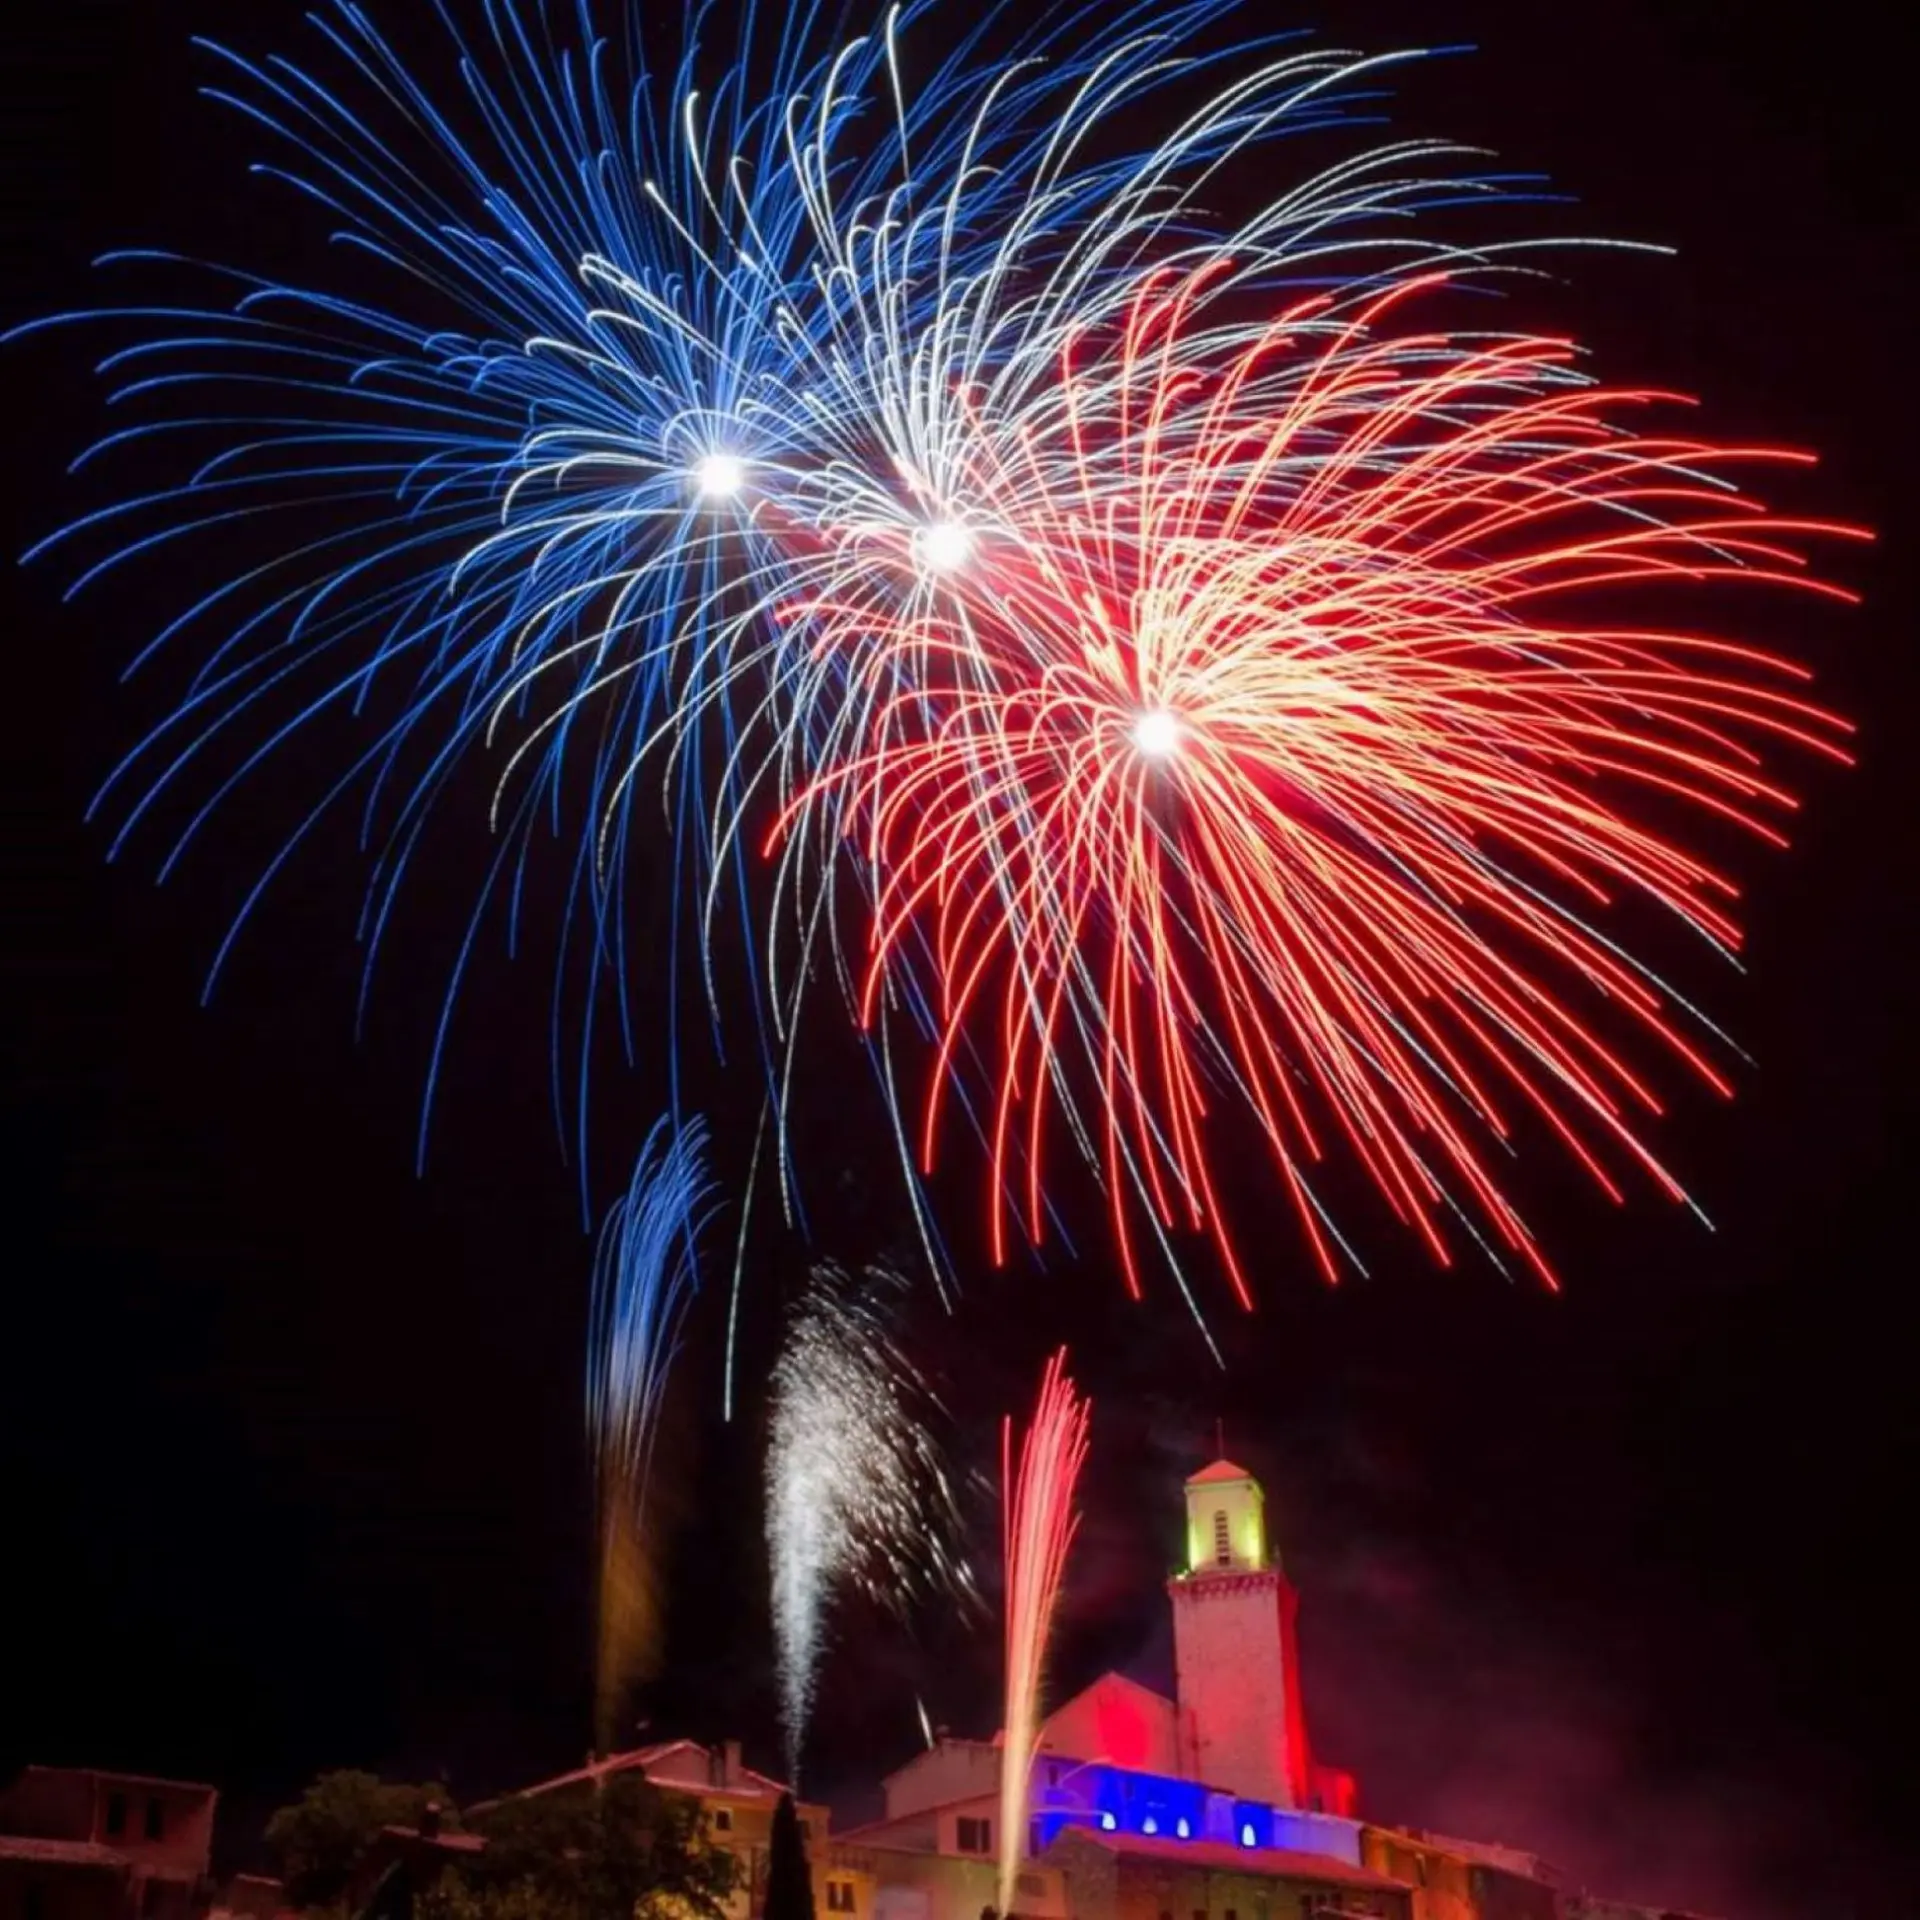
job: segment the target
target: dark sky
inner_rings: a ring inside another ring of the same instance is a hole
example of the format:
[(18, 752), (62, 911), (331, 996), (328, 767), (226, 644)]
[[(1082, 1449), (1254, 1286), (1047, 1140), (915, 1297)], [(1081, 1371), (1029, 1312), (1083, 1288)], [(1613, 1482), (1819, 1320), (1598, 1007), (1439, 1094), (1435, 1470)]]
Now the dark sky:
[[(1789, 856), (1751, 862), (1752, 973), (1710, 981), (1716, 1009), (1760, 1059), (1731, 1108), (1683, 1097), (1664, 1136), (1720, 1225), (1715, 1235), (1651, 1202), (1619, 1217), (1536, 1161), (1518, 1176), (1568, 1279), (1556, 1300), (1468, 1265), (1446, 1275), (1374, 1231), (1371, 1280), (1328, 1293), (1283, 1232), (1261, 1240), (1260, 1313), (1239, 1321), (1216, 1290), (1230, 1368), (1215, 1372), (1169, 1300), (1130, 1308), (1099, 1259), (990, 1276), (976, 1262), (953, 1322), (923, 1306), (909, 1335), (947, 1387), (962, 1461), (988, 1464), (995, 1422), (1063, 1336), (1096, 1400), (1095, 1454), (1057, 1673), (1063, 1689), (1114, 1663), (1164, 1684), (1170, 1655), (1159, 1583), (1179, 1551), (1178, 1488), (1224, 1418), (1232, 1451), (1267, 1478), (1281, 1548), (1303, 1589), (1310, 1713), (1383, 1816), (1542, 1847), (1576, 1878), (1755, 1916), (1897, 1912), (1919, 1706), (1908, 1577), (1917, 1445), (1910, 1318), (1920, 686), (1914, 669), (1911, 93), (1882, 8), (1835, 0), (1782, 36), (1711, 0), (1637, 0), (1581, 11), (1509, 0), (1368, 4), (1298, 18), (1367, 47), (1445, 38), (1479, 46), (1408, 81), (1399, 125), (1482, 141), (1580, 196), (1569, 226), (1672, 243), (1676, 261), (1584, 264), (1552, 297), (1612, 373), (1704, 393), (1715, 430), (1819, 447), (1827, 463), (1800, 503), (1877, 526), (1881, 547), (1845, 563), (1865, 610), (1797, 614), (1793, 640), (1863, 731), (1858, 773), (1809, 776), (1806, 822)], [(162, 580), (63, 609), (52, 572), (8, 573), (6, 1261), (0, 1339), (0, 1454), (13, 1625), (0, 1646), (0, 1761), (100, 1762), (216, 1780), (231, 1797), (230, 1851), (313, 1770), (345, 1763), (447, 1775), (464, 1796), (577, 1761), (588, 1737), (588, 1528), (578, 1380), (589, 1247), (547, 1112), (545, 973), (490, 958), (470, 989), (427, 1177), (411, 1173), (424, 1047), (463, 875), (431, 874), (356, 1047), (352, 850), (322, 841), (281, 890), (209, 1012), (198, 982), (241, 887), (290, 824), (272, 778), (164, 891), (143, 848), (110, 870), (84, 800), (164, 696), (114, 676), (150, 627)], [(298, 9), (257, 0), (61, 0), (0, 27), (7, 321), (88, 298), (87, 258), (129, 242), (244, 256), (281, 218), (236, 127), (196, 100), (192, 31), (295, 42)], [(776, 1751), (756, 1485), (760, 1424), (714, 1418), (715, 1344), (702, 1326), (668, 1448), (684, 1513), (673, 1556), (672, 1666), (651, 1703), (655, 1724)], [(995, 1725), (993, 1634), (925, 1620), (913, 1635), (850, 1617), (825, 1682), (813, 1782), (849, 1794), (912, 1749), (916, 1692), (958, 1731)], [(4, 361), (10, 544), (46, 531), (70, 497), (58, 477), (99, 416), (77, 345), (11, 351)], [(853, 1261), (897, 1246), (901, 1224), (875, 1117), (852, 1095), (809, 1145), (827, 1252)], [(769, 1230), (751, 1263), (745, 1365), (754, 1382), (807, 1250)], [(603, 1083), (599, 1136), (629, 1151), (663, 1096), (657, 1059)], [(739, 1097), (714, 1095), (723, 1174), (745, 1166)]]

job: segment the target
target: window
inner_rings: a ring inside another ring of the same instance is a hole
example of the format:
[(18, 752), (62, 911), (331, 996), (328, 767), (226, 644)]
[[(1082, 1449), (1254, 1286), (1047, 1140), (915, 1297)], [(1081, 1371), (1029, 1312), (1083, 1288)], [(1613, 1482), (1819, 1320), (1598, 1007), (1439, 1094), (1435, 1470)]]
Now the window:
[(23, 1920), (45, 1920), (46, 1905), (44, 1884), (38, 1880), (28, 1880), (24, 1886), (22, 1912)]
[(716, 1832), (731, 1832), (733, 1824), (732, 1810), (723, 1806), (712, 1809), (712, 1825)]
[(160, 1798), (151, 1796), (146, 1800), (144, 1823), (145, 1837), (152, 1842), (163, 1838), (164, 1824), (164, 1809)]
[(1214, 1541), (1216, 1562), (1221, 1565), (1231, 1564), (1232, 1556), (1228, 1515), (1225, 1510), (1216, 1510), (1214, 1516)]
[(108, 1795), (106, 1815), (106, 1831), (111, 1835), (119, 1835), (125, 1831), (127, 1810), (126, 1795), (122, 1792), (115, 1791)]
[(1038, 1819), (1031, 1819), (1029, 1825), (1027, 1852), (1030, 1858), (1042, 1853), (1044, 1845), (1041, 1824)]
[(1040, 1875), (1030, 1873), (1022, 1873), (1016, 1876), (1016, 1891), (1022, 1894), (1037, 1896), (1045, 1893), (1045, 1885)]
[(1158, 1920), (1174, 1920), (1174, 1916), (1170, 1910), (1161, 1910), (1158, 1916)]
[(961, 1816), (957, 1819), (957, 1849), (965, 1853), (988, 1854), (992, 1852), (991, 1822), (989, 1818)]
[(829, 1912), (850, 1914), (856, 1911), (855, 1890), (853, 1883), (846, 1881), (830, 1880), (827, 1884), (827, 1907)]
[(1223, 1920), (1238, 1920), (1237, 1910), (1233, 1908), (1226, 1908), (1224, 1912)]

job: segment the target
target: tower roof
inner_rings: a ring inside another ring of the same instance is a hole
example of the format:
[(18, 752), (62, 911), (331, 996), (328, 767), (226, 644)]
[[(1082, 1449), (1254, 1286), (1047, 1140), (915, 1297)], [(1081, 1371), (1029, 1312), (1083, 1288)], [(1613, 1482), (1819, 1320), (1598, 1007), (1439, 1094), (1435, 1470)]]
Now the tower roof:
[(1222, 1457), (1189, 1477), (1185, 1484), (1191, 1485), (1238, 1481), (1250, 1481), (1254, 1478), (1246, 1469)]

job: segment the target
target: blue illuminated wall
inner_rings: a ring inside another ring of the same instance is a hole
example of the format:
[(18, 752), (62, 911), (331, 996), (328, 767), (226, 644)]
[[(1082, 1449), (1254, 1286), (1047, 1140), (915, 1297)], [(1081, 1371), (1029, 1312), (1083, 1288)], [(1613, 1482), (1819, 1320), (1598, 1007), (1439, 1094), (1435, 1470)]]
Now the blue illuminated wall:
[(1145, 1773), (1094, 1762), (1075, 1762), (1042, 1754), (1035, 1765), (1032, 1793), (1035, 1850), (1046, 1847), (1066, 1829), (1092, 1829), (1173, 1841), (1201, 1840), (1256, 1849), (1284, 1848), (1360, 1864), (1358, 1828), (1353, 1822), (1241, 1800), (1183, 1779)]

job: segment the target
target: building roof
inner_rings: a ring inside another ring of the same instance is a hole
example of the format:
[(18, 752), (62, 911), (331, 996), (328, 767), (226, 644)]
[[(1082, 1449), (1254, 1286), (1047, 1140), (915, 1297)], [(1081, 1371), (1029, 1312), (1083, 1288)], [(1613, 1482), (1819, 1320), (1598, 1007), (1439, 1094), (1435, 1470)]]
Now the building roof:
[(47, 1865), (95, 1866), (126, 1871), (130, 1865), (129, 1856), (121, 1850), (90, 1841), (79, 1841), (15, 1835), (0, 1835), (0, 1859), (18, 1860)]
[(1544, 1884), (1559, 1884), (1558, 1870), (1530, 1851), (1502, 1844), (1467, 1840), (1422, 1829), (1383, 1829), (1404, 1838), (1446, 1850), (1469, 1862), (1540, 1881)]
[(210, 1784), (130, 1772), (111, 1768), (54, 1766), (35, 1763), (22, 1768), (16, 1779), (31, 1775), (64, 1775), (72, 1777), (84, 1777), (144, 1788), (164, 1788), (216, 1796), (218, 1790)]
[(1405, 1891), (1406, 1882), (1328, 1856), (1291, 1849), (1242, 1847), (1226, 1842), (1149, 1837), (1130, 1833), (1074, 1828), (1073, 1837), (1125, 1858), (1139, 1858), (1219, 1872), (1309, 1880), (1375, 1890)]
[[(986, 1802), (997, 1807), (999, 1790), (996, 1783), (973, 1791), (930, 1802), (898, 1815), (886, 1815), (846, 1828), (833, 1830), (832, 1838), (836, 1841), (845, 1840), (862, 1845), (885, 1844), (865, 1837), (904, 1829), (960, 1807)], [(907, 1847), (901, 1851), (922, 1852), (926, 1849)]]
[(960, 1747), (987, 1750), (998, 1750), (1002, 1744), (1000, 1734), (986, 1740), (956, 1735), (943, 1731), (937, 1735), (935, 1746), (925, 1748), (882, 1777), (883, 1786), (906, 1775), (922, 1766), (943, 1747)]
[(690, 1781), (657, 1772), (668, 1756), (688, 1752), (698, 1755), (703, 1766), (710, 1764), (710, 1750), (692, 1739), (679, 1739), (605, 1756), (579, 1769), (538, 1782), (467, 1810), (478, 1813), (499, 1804), (501, 1800), (527, 1797), (603, 1779), (611, 1775), (637, 1770), (647, 1779), (666, 1788), (745, 1800), (776, 1799), (790, 1789), (783, 1783), (743, 1765), (726, 1782)]
[(1118, 1690), (1141, 1696), (1172, 1711), (1177, 1710), (1175, 1702), (1164, 1694), (1114, 1669), (1109, 1669), (1057, 1707), (1044, 1718), (1040, 1729), (1042, 1738), (1047, 1727), (1064, 1717), (1071, 1709), (1085, 1699)]
[(1254, 1478), (1247, 1470), (1223, 1458), (1213, 1462), (1188, 1478), (1186, 1485), (1191, 1485), (1231, 1482), (1250, 1481)]

